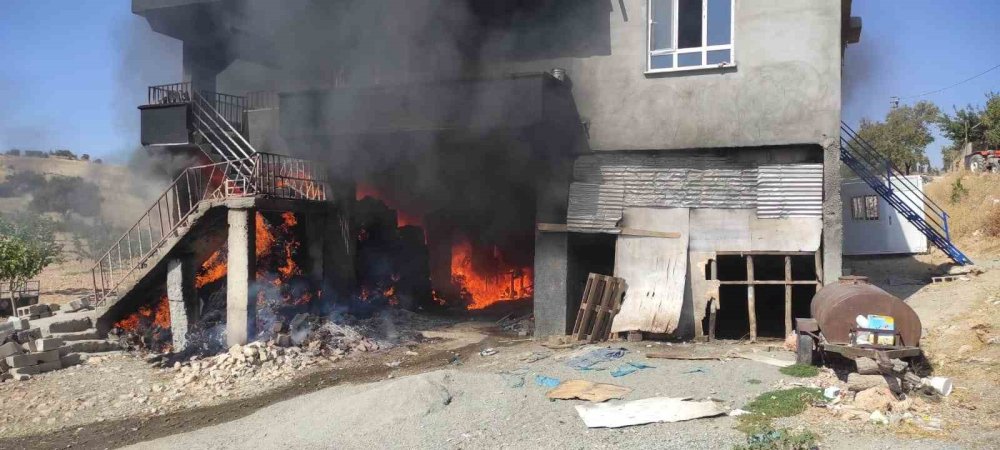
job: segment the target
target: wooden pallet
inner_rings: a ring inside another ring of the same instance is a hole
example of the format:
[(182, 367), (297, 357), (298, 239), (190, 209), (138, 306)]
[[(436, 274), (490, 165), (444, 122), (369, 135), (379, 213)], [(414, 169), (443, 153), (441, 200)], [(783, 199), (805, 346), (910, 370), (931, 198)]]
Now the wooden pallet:
[(933, 284), (949, 282), (958, 281), (965, 281), (969, 279), (966, 275), (949, 275), (947, 276), (938, 276), (932, 277), (932, 282)]
[(627, 287), (624, 279), (603, 275), (591, 273), (588, 278), (576, 319), (572, 334), (577, 340), (591, 342), (607, 340), (610, 333), (612, 321), (620, 309), (622, 299)]

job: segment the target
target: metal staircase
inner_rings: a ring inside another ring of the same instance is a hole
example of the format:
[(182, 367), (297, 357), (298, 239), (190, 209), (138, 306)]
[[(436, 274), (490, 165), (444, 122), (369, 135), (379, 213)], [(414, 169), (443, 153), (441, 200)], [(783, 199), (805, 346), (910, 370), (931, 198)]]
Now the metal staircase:
[[(873, 190), (927, 237), (929, 241), (946, 253), (955, 262), (962, 265), (972, 264), (971, 260), (954, 245), (950, 238), (948, 223), (948, 214), (938, 205), (929, 198), (899, 171), (888, 158), (858, 136), (856, 132), (842, 121), (841, 128), (841, 160), (869, 185)], [(901, 187), (906, 193), (900, 193)]]
[(246, 101), (241, 97), (219, 94), (194, 92), (188, 83), (149, 87), (150, 104), (190, 104), (191, 131), (196, 137), (196, 143), (215, 163), (187, 168), (169, 185), (165, 191), (92, 267), (95, 301), (99, 307), (115, 301), (139, 283), (196, 224), (197, 220), (214, 207), (222, 206), (227, 199), (242, 197), (263, 197), (292, 200), (327, 201), (329, 188), (323, 170), (310, 161), (280, 155), (257, 152), (244, 137)]

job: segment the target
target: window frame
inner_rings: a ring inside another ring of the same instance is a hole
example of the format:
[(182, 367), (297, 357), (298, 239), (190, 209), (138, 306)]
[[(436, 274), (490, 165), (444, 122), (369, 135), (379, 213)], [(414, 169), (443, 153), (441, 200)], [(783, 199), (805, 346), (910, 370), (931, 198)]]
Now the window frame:
[[(645, 74), (653, 74), (704, 70), (736, 67), (735, 26), (735, 8), (736, 0), (729, 0), (730, 6), (730, 43), (722, 45), (706, 45), (708, 41), (708, 7), (709, 0), (702, 0), (702, 21), (701, 25), (702, 41), (703, 46), (683, 49), (678, 49), (677, 44), (679, 29), (678, 0), (669, 0), (671, 5), (671, 48), (666, 50), (656, 50), (652, 49), (653, 39), (653, 0), (647, 0), (647, 26), (646, 67)], [(729, 50), (731, 61), (727, 63), (707, 64), (708, 53), (715, 50)], [(701, 65), (678, 67), (678, 60), (680, 54), (697, 54), (701, 54)], [(665, 56), (672, 55), (672, 67), (652, 69), (652, 60), (654, 56)]]
[(852, 216), (852, 220), (869, 221), (880, 221), (880, 205), (881, 201), (878, 196), (872, 195), (862, 195), (860, 196), (855, 196), (851, 198)]

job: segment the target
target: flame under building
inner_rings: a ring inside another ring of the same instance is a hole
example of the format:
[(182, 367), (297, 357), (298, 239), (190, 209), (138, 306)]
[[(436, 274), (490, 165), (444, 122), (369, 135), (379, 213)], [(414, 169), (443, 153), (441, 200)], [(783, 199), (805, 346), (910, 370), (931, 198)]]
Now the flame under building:
[[(239, 159), (204, 150), (228, 139), (244, 138), (248, 149), (312, 161), (308, 172), (323, 179), (323, 197), (230, 199), (227, 211), (228, 240), (228, 299), (257, 269), (244, 267), (254, 239), (253, 211), (297, 211), (310, 261), (301, 264), (330, 303), (375, 295), (389, 303), (417, 308), (459, 302), (474, 310), (505, 300), (533, 299), (537, 335), (565, 334), (573, 325), (588, 272), (625, 277), (629, 289), (614, 329), (684, 337), (782, 335), (818, 287), (841, 274), (841, 220), (839, 160), (842, 56), (847, 43), (858, 41), (861, 22), (850, 18), (851, 0), (347, 0), (324, 2), (304, 0), (133, 0), (132, 7), (156, 32), (183, 41), (183, 81), (179, 85), (151, 87), (149, 104), (141, 106), (143, 143), (153, 152), (189, 153), (210, 163)], [(163, 263), (169, 289), (190, 289), (193, 268), (209, 258), (213, 247), (205, 244), (190, 264)], [(246, 302), (227, 305), (231, 342), (246, 341), (246, 310)], [(202, 100), (221, 118), (216, 124), (197, 111)], [(190, 318), (193, 305), (171, 310)]]

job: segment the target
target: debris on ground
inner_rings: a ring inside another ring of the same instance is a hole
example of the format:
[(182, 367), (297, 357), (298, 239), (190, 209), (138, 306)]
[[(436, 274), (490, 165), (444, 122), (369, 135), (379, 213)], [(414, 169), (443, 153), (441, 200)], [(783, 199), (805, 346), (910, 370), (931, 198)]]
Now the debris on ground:
[(687, 360), (723, 360), (723, 358), (718, 356), (704, 356), (692, 355), (682, 351), (674, 350), (667, 350), (669, 351), (650, 352), (645, 354), (645, 358), (658, 359)]
[(598, 383), (585, 380), (576, 379), (562, 382), (555, 388), (546, 393), (546, 398), (564, 400), (579, 399), (597, 403), (603, 402), (612, 399), (622, 399), (633, 390), (627, 387), (612, 384)]
[(487, 348), (479, 352), (480, 356), (486, 357), (495, 355), (500, 352), (494, 348)]
[(616, 428), (628, 426), (662, 422), (677, 422), (706, 417), (712, 417), (727, 414), (727, 409), (721, 404), (713, 400), (701, 401), (695, 401), (684, 398), (655, 397), (640, 400), (610, 404), (577, 405), (575, 409), (588, 428)]
[(611, 374), (614, 377), (620, 377), (628, 375), (642, 369), (655, 368), (652, 366), (637, 362), (628, 362), (612, 371)]
[(549, 387), (553, 388), (558, 386), (560, 384), (560, 380), (555, 378), (550, 377), (541, 375), (536, 375), (535, 380), (536, 384), (540, 386)]
[(515, 317), (511, 315), (506, 316), (498, 321), (496, 324), (499, 329), (503, 331), (517, 334), (519, 336), (531, 336), (534, 331), (534, 318), (532, 313), (521, 317)]
[(794, 365), (795, 361), (789, 360), (779, 359), (757, 353), (750, 352), (746, 353), (735, 354), (734, 357), (751, 360), (754, 361), (759, 362), (777, 367), (786, 367)]
[(617, 359), (623, 357), (627, 351), (625, 348), (614, 348), (608, 347), (606, 348), (598, 348), (587, 351), (584, 353), (571, 358), (565, 363), (570, 367), (579, 370), (603, 370), (603, 368), (594, 368), (595, 365)]

